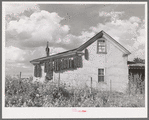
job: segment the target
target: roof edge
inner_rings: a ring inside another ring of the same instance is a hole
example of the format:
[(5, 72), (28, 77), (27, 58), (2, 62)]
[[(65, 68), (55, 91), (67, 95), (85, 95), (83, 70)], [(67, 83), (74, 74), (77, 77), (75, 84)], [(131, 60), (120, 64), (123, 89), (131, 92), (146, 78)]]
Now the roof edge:
[(69, 52), (61, 54), (56, 54), (51, 56), (39, 58), (37, 59), (31, 60), (30, 63), (35, 64), (33, 63), (38, 63), (43, 61), (47, 61), (49, 59), (57, 59), (67, 57), (69, 57), (67, 56), (72, 57), (74, 55), (78, 54), (78, 55), (82, 54), (81, 55), (84, 53), (77, 51), (72, 51), (70, 52)]
[(102, 37), (103, 35), (102, 31), (101, 31), (87, 41), (79, 47), (78, 46), (77, 51), (81, 51), (85, 49), (87, 47), (98, 39)]
[(122, 45), (113, 38), (108, 34), (102, 30), (103, 36), (105, 35), (106, 36), (116, 44), (126, 53), (124, 54), (130, 55), (132, 53), (130, 52)]

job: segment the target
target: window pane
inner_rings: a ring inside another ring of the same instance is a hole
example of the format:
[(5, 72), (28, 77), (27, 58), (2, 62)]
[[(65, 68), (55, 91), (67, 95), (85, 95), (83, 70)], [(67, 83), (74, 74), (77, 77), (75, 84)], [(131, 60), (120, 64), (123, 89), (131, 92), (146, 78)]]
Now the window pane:
[(104, 76), (98, 76), (98, 82), (104, 82)]
[(101, 75), (101, 69), (98, 69), (98, 74)]
[(99, 52), (102, 52), (102, 48), (100, 46), (99, 48)]
[(99, 42), (98, 40), (98, 52), (100, 52), (101, 53), (106, 51), (106, 47), (105, 49), (106, 45), (104, 40), (100, 40)]
[(105, 52), (105, 47), (101, 47), (102, 52)]
[(99, 76), (104, 75), (104, 69), (98, 69), (98, 74)]
[(105, 46), (105, 41), (101, 40), (103, 41), (99, 41), (98, 44), (99, 46), (103, 45), (101, 46)]
[(101, 52), (105, 52), (105, 47), (99, 47), (99, 50), (97, 51)]

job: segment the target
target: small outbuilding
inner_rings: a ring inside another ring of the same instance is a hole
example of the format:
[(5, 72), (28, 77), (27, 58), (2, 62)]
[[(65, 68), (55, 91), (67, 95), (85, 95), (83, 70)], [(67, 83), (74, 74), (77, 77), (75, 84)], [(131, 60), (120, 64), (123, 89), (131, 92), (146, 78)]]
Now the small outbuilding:
[(138, 89), (140, 93), (144, 93), (145, 91), (145, 62), (139, 63), (137, 63), (133, 61), (128, 61), (129, 75), (129, 80), (131, 84), (130, 83), (130, 87), (131, 85), (135, 85), (136, 87), (136, 91), (135, 91), (137, 94), (137, 89)]

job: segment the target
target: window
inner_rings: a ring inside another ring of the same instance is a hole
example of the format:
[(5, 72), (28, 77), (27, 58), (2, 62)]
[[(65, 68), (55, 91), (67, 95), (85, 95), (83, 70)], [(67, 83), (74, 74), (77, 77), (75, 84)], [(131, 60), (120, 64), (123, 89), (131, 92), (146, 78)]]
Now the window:
[(102, 68), (103, 69), (98, 69), (98, 82), (104, 82), (104, 77), (105, 73), (104, 75), (104, 69)]
[(106, 53), (106, 44), (105, 40), (98, 40), (97, 45), (97, 53)]

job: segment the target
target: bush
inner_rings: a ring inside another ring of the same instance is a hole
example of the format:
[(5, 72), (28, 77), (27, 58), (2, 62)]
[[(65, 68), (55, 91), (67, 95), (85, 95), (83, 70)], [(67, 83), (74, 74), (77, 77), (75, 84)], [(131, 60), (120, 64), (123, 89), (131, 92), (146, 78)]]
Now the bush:
[(5, 89), (5, 107), (141, 107), (145, 106), (145, 100), (142, 93), (142, 95), (134, 95), (134, 96), (117, 92), (114, 92), (110, 93), (107, 91), (99, 91), (95, 89), (92, 89), (92, 93), (90, 93), (90, 89), (89, 87), (85, 87), (80, 89), (73, 89), (67, 90), (65, 85), (61, 84), (59, 90), (56, 83), (49, 82), (47, 83), (32, 82), (32, 80), (24, 80), (22, 81), (18, 79), (20, 78), (13, 78), (9, 76), (7, 78), (6, 76)]
[(145, 92), (145, 81), (142, 77), (142, 76), (138, 74), (133, 74), (135, 75), (130, 74), (129, 77), (129, 88), (128, 92), (130, 92), (130, 94), (138, 94), (136, 93), (144, 94)]

